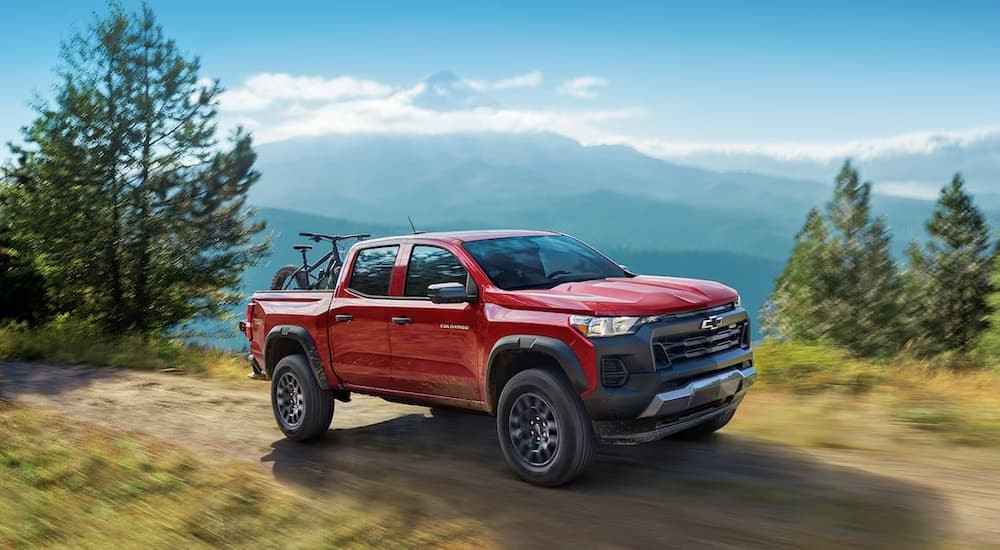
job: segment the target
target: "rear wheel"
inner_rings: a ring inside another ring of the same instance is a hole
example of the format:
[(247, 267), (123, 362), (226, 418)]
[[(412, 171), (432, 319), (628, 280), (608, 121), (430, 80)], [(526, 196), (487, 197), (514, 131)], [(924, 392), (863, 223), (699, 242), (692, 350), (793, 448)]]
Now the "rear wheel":
[(290, 264), (279, 268), (272, 280), (270, 290), (308, 290), (308, 276), (299, 265)]
[(503, 388), (499, 401), (497, 415), (497, 429), (501, 447), (506, 460), (524, 480), (534, 484), (551, 487), (561, 485), (579, 476), (591, 463), (596, 445), (596, 439), (591, 422), (579, 398), (564, 378), (547, 370), (531, 369), (516, 374)]
[(274, 370), (271, 385), (271, 395), (273, 412), (279, 427), (287, 438), (297, 441), (304, 441), (317, 438), (325, 434), (331, 423), (334, 410), (334, 398), (331, 391), (320, 388), (304, 355), (291, 355), (280, 359)]

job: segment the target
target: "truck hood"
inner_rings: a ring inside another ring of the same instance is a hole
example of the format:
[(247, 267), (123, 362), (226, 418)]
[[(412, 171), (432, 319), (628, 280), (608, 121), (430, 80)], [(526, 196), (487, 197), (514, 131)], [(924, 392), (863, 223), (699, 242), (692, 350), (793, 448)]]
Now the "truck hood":
[(611, 278), (591, 281), (565, 283), (549, 289), (509, 291), (499, 293), (494, 299), (496, 303), (518, 309), (542, 309), (550, 311), (607, 316), (640, 316), (691, 311), (719, 306), (736, 300), (737, 292), (729, 287), (713, 281), (668, 277), (638, 276), (634, 277)]

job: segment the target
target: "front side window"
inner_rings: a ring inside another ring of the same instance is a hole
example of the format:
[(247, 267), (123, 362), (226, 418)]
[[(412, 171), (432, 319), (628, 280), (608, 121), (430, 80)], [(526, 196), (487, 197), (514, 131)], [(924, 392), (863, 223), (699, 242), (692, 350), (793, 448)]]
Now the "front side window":
[(359, 251), (353, 267), (348, 288), (358, 293), (371, 296), (388, 296), (389, 292), (391, 277), (399, 245), (370, 248)]
[(511, 237), (465, 242), (463, 246), (486, 273), (495, 285), (506, 290), (549, 288), (565, 283), (627, 276), (623, 269), (590, 247), (570, 237), (562, 235), (542, 235), (538, 236)]
[(465, 285), (467, 281), (467, 271), (452, 253), (440, 247), (423, 245), (415, 245), (412, 250), (408, 265), (404, 288), (404, 295), (412, 297), (426, 297), (428, 285), (440, 283), (455, 282)]

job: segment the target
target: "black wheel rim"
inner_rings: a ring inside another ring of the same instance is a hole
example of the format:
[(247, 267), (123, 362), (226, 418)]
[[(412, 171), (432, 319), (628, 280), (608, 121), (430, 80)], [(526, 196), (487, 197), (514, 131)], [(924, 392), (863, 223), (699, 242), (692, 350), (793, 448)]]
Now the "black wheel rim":
[(287, 428), (294, 429), (299, 427), (302, 423), (305, 410), (302, 388), (297, 378), (290, 372), (286, 372), (280, 376), (277, 383), (276, 392), (276, 400), (278, 415), (283, 425)]
[(509, 429), (511, 441), (520, 458), (532, 466), (540, 467), (545, 466), (554, 459), (559, 443), (559, 427), (552, 407), (544, 398), (537, 394), (528, 392), (521, 395), (516, 399), (510, 411), (509, 420)]

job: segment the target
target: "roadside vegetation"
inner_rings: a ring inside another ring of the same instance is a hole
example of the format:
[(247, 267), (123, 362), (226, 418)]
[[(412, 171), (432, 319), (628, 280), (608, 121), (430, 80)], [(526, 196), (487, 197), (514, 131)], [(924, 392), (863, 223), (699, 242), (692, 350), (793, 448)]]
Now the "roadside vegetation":
[(265, 227), (246, 204), (247, 194), (259, 178), (251, 135), (240, 127), (224, 140), (216, 135), (221, 84), (202, 75), (199, 59), (166, 35), (148, 5), (131, 12), (114, 1), (87, 29), (72, 34), (63, 44), (53, 93), (35, 102), (36, 119), (22, 129), (21, 143), (10, 145), (10, 160), (0, 167), (0, 317), (39, 325), (64, 314), (95, 325), (112, 335), (154, 335), (175, 329), (194, 319), (212, 318), (228, 313), (242, 298), (238, 288), (245, 270), (266, 255), (269, 245), (260, 233)]
[(385, 495), (361, 501), (357, 497), (300, 494), (275, 482), (261, 470), (234, 463), (214, 463), (151, 439), (102, 431), (33, 409), (0, 403), (0, 481), (0, 547), (67, 546), (78, 548), (135, 547), (272, 547), (389, 548), (437, 547), (446, 548), (486, 547), (495, 545), (486, 528), (472, 521), (411, 512), (415, 503), (426, 503), (428, 496), (398, 494), (396, 500)]
[[(976, 446), (1000, 446), (1000, 369), (980, 368), (956, 355), (927, 358), (904, 354), (882, 359), (862, 358), (830, 345), (767, 341), (756, 346), (756, 364), (761, 377), (750, 401), (769, 403), (763, 416), (741, 415), (735, 429), (799, 438), (801, 443), (844, 445), (858, 433), (874, 434), (889, 429), (896, 436), (919, 434), (957, 444)], [(182, 341), (161, 336), (110, 337), (97, 328), (61, 319), (34, 329), (22, 323), (0, 326), (0, 360), (34, 361), (41, 363), (94, 365), (195, 375), (232, 383), (248, 383), (246, 362), (238, 353), (185, 345)], [(854, 426), (846, 432), (837, 424)], [(843, 415), (853, 416), (848, 423)]]
[(811, 209), (799, 234), (787, 264), (775, 282), (775, 288), (762, 312), (762, 323), (765, 335), (777, 340), (810, 344), (821, 343), (842, 347), (856, 356), (887, 359), (901, 355), (938, 360), (944, 366), (994, 365), (1000, 361), (1000, 317), (995, 309), (1000, 302), (1000, 242), (995, 242), (982, 213), (966, 190), (963, 177), (958, 173), (941, 190), (931, 218), (926, 224), (927, 241), (909, 243), (906, 262), (898, 262), (890, 253), (891, 234), (885, 217), (873, 217), (870, 198), (873, 184), (863, 180), (851, 162), (846, 160), (835, 179), (833, 196), (824, 208)]
[(761, 381), (747, 401), (749, 406), (733, 425), (732, 430), (781, 440), (788, 443), (810, 446), (882, 448), (907, 440), (970, 446), (1000, 446), (1000, 378), (998, 370), (964, 366), (957, 368), (945, 358), (929, 359), (901, 354), (889, 359), (861, 359), (837, 348), (825, 345), (768, 342), (756, 347), (756, 361)]
[(70, 321), (64, 318), (59, 318), (44, 325), (33, 327), (23, 322), (11, 322), (0, 325), (0, 360), (36, 361), (40, 363), (81, 364), (198, 375), (210, 378), (240, 381), (247, 381), (248, 363), (238, 352), (225, 352), (215, 348), (186, 345), (179, 339), (156, 334), (127, 334), (123, 336), (113, 336), (97, 325)]

